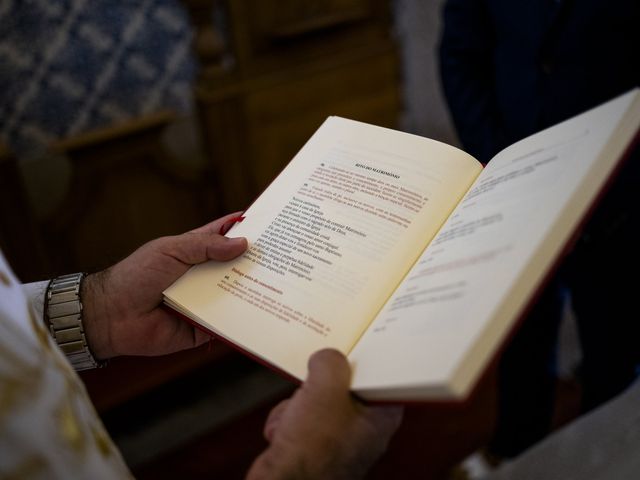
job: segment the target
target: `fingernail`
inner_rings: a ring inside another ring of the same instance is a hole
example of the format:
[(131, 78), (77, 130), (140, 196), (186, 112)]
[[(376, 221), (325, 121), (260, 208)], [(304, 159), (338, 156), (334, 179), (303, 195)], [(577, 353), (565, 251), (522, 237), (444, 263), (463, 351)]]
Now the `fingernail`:
[(244, 237), (234, 237), (228, 238), (230, 237), (226, 237), (228, 242), (231, 242), (235, 244), (242, 244), (247, 243), (247, 239)]
[(220, 229), (220, 234), (225, 235), (230, 230), (232, 226), (243, 221), (245, 217), (241, 215), (240, 216), (236, 216), (232, 218), (225, 223), (224, 223)]

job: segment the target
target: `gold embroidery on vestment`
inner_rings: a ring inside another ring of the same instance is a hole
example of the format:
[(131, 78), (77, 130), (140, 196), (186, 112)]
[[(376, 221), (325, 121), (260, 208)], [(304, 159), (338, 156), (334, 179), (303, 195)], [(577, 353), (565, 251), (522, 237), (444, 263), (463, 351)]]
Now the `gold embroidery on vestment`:
[(46, 462), (39, 456), (31, 455), (9, 471), (4, 471), (0, 470), (0, 478), (7, 480), (20, 480), (29, 479), (37, 477), (42, 477), (43, 472), (46, 468)]
[(72, 400), (68, 398), (64, 398), (62, 403), (57, 409), (56, 414), (59, 431), (64, 440), (77, 454), (84, 450), (85, 445), (83, 432), (79, 421), (72, 405)]

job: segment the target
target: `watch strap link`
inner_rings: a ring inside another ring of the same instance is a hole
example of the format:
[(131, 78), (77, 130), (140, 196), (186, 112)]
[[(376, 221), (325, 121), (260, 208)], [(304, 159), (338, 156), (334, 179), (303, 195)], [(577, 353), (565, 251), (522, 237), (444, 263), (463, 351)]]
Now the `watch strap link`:
[(57, 344), (67, 357), (75, 370), (79, 371), (96, 368), (102, 366), (94, 357), (89, 348), (84, 331), (82, 319), (82, 305), (80, 295), (80, 289), (85, 273), (76, 273), (58, 277), (52, 280), (48, 287), (45, 302), (45, 313), (51, 333)]

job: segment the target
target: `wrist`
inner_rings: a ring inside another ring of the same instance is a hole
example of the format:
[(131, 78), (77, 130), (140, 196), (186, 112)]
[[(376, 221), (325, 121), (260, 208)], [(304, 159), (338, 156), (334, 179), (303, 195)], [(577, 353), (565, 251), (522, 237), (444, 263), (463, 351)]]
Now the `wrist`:
[(102, 271), (87, 275), (82, 283), (80, 293), (83, 304), (83, 313), (85, 334), (89, 347), (97, 360), (105, 360), (115, 356), (110, 342), (109, 314), (106, 301), (105, 282), (108, 271)]

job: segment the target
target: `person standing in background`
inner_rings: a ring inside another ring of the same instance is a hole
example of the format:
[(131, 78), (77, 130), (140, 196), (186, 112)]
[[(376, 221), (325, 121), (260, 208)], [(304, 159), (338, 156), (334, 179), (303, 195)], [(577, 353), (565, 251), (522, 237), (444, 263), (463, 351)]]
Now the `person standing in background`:
[[(457, 132), (465, 150), (484, 163), (503, 148), (525, 137), (584, 111), (640, 85), (640, 3), (636, 0), (539, 0), (528, 2), (515, 2), (507, 0), (447, 0), (443, 12), (444, 27), (439, 51), (442, 86)], [(545, 436), (551, 429), (555, 395), (555, 358), (558, 329), (563, 310), (566, 288), (570, 291), (573, 307), (576, 314), (583, 356), (580, 371), (582, 386), (582, 410), (586, 412), (620, 392), (636, 378), (640, 354), (640, 323), (635, 302), (635, 282), (627, 281), (621, 270), (634, 271), (639, 267), (640, 219), (633, 199), (640, 182), (640, 160), (637, 146), (586, 227), (583, 234), (501, 357), (498, 376), (498, 412), (496, 429), (487, 451), (500, 459), (514, 457)]]

